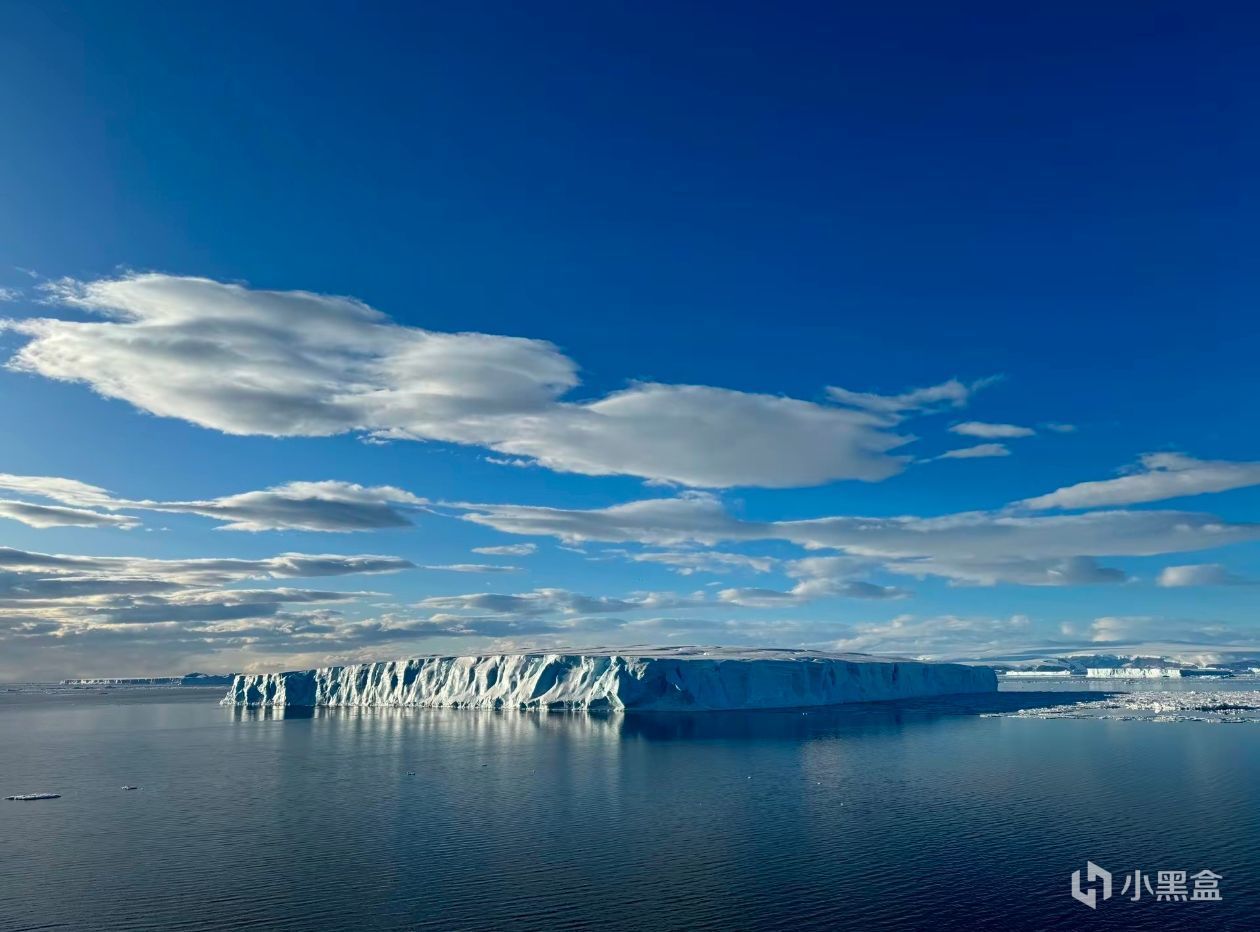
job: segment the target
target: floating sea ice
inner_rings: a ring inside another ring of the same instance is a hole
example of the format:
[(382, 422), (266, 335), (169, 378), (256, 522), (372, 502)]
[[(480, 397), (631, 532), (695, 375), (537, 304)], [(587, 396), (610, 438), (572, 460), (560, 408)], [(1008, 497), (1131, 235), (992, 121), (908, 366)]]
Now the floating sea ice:
[(997, 713), (995, 717), (1095, 719), (1119, 721), (1230, 723), (1260, 723), (1260, 691), (1189, 691), (1183, 692), (1143, 691), (1108, 695), (1104, 698), (1088, 699), (1056, 706), (1029, 708), (1010, 713)]

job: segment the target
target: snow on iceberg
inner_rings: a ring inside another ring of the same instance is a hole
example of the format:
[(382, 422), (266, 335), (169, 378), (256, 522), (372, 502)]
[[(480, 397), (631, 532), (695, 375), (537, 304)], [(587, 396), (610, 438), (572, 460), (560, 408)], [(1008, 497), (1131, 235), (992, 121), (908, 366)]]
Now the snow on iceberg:
[(457, 657), (439, 656), (271, 674), (238, 674), (222, 704), (248, 707), (391, 706), (540, 710), (643, 711), (696, 711), (811, 707), (927, 696), (997, 691), (996, 673), (988, 667), (883, 658), (862, 654), (786, 650), (676, 647), (593, 650), (570, 653), (520, 652)]

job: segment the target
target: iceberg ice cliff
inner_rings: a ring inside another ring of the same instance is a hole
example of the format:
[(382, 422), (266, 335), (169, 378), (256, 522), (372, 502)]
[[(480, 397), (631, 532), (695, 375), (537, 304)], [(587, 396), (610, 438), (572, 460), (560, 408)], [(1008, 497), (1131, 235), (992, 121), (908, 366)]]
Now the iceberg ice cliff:
[(793, 708), (997, 690), (995, 671), (985, 667), (809, 651), (679, 647), (584, 651), (569, 653), (521, 652), (458, 657), (439, 656), (280, 673), (236, 675), (224, 701), (224, 705), (309, 707), (394, 706), (488, 709), (622, 711), (692, 711)]

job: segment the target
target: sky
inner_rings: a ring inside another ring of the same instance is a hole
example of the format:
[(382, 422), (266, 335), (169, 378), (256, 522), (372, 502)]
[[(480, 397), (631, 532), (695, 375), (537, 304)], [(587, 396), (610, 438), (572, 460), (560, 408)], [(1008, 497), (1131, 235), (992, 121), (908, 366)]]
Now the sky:
[(849, 4), (298, 4), (0, 3), (0, 680), (258, 670), (495, 649), (691, 644), (809, 647), (945, 659), (1019, 659), (1082, 651), (1219, 659), (1260, 649), (1260, 471), (1256, 232), (1260, 123), (1254, 11), (1241, 4)]

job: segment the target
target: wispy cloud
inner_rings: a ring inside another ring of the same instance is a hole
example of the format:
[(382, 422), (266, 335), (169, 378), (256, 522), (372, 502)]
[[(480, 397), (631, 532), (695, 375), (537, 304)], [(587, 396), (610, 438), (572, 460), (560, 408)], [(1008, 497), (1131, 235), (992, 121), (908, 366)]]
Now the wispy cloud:
[(1010, 424), (969, 421), (952, 425), (948, 429), (955, 434), (988, 439), (1020, 438), (1031, 436), (1036, 433), (1034, 429)]
[(197, 501), (129, 500), (115, 497), (102, 488), (65, 478), (0, 474), (0, 488), (63, 503), (60, 507), (14, 501), (0, 501), (0, 515), (37, 527), (63, 526), (132, 527), (139, 523), (137, 518), (115, 512), (138, 511), (194, 514), (218, 520), (222, 530), (241, 531), (289, 530), (350, 532), (410, 526), (412, 512), (427, 501), (401, 489), (388, 486), (369, 487), (337, 481), (294, 482), (268, 489)]
[(1231, 572), (1223, 565), (1217, 563), (1170, 566), (1162, 570), (1157, 581), (1159, 586), (1168, 588), (1206, 586), (1239, 585), (1253, 585), (1257, 582)]
[(697, 550), (693, 551), (640, 552), (625, 554), (632, 562), (658, 564), (668, 568), (679, 575), (688, 576), (700, 573), (723, 574), (738, 570), (745, 570), (757, 573), (767, 573), (773, 570), (777, 562), (774, 558), (716, 551)]
[(434, 571), (444, 571), (471, 574), (492, 574), (513, 573), (521, 571), (519, 567), (508, 565), (469, 563), (457, 563), (453, 564), (426, 565), (421, 568)]
[(931, 386), (906, 390), (900, 393), (889, 395), (853, 391), (834, 386), (827, 387), (828, 396), (837, 403), (886, 415), (900, 417), (911, 413), (940, 411), (965, 406), (975, 392), (1000, 380), (997, 375), (967, 383), (953, 379)]
[(986, 443), (964, 448), (950, 450), (939, 455), (936, 459), (963, 459), (984, 458), (1005, 457), (1010, 455), (1010, 450), (1002, 443)]
[(285, 554), (263, 559), (214, 558), (175, 560), (129, 557), (51, 554), (0, 547), (0, 668), (10, 677), (25, 662), (46, 662), (35, 654), (50, 656), (81, 670), (95, 662), (94, 652), (106, 646), (124, 654), (153, 644), (211, 653), (228, 644), (243, 649), (265, 640), (292, 649), (306, 638), (326, 635), (340, 615), (333, 606), (346, 606), (371, 595), (367, 592), (252, 585), (244, 588), (241, 583), (388, 573), (411, 568), (412, 564), (401, 558), (370, 555)]
[(1260, 484), (1260, 462), (1203, 461), (1177, 453), (1147, 453), (1140, 458), (1140, 466), (1129, 474), (1106, 480), (1084, 482), (1062, 488), (1050, 493), (1021, 501), (1016, 505), (1037, 510), (1056, 508), (1071, 509), (1103, 507), (1143, 503), (1179, 497), (1221, 492)]
[(483, 555), (498, 556), (526, 556), (534, 554), (537, 549), (537, 545), (530, 543), (476, 547), (472, 548), (472, 552)]
[(935, 576), (966, 584), (1066, 585), (1117, 582), (1126, 578), (1122, 571), (1097, 564), (1098, 557), (1147, 556), (1203, 550), (1260, 538), (1260, 525), (1228, 522), (1212, 515), (1175, 511), (1104, 511), (1073, 515), (1033, 516), (1004, 512), (970, 512), (938, 517), (874, 517), (840, 516), (788, 521), (748, 522), (730, 515), (717, 497), (695, 493), (674, 498), (650, 499), (599, 509), (582, 510), (513, 505), (455, 505), (464, 519), (508, 533), (553, 536), (569, 542), (600, 541), (651, 545), (697, 543), (711, 546), (724, 541), (780, 540), (817, 550), (832, 550), (877, 561), (886, 571), (909, 576)]
[(557, 588), (541, 588), (518, 594), (479, 593), (430, 597), (415, 603), (414, 608), (437, 612), (458, 611), (480, 613), (530, 615), (554, 614), (585, 615), (649, 610), (653, 611), (709, 607), (712, 603), (702, 596), (683, 596), (673, 593), (639, 593), (622, 598), (603, 596), (592, 596)]
[(139, 522), (133, 517), (109, 514), (80, 508), (32, 503), (16, 500), (0, 500), (0, 518), (8, 518), (35, 528), (68, 527), (105, 527), (128, 528), (135, 527)]

